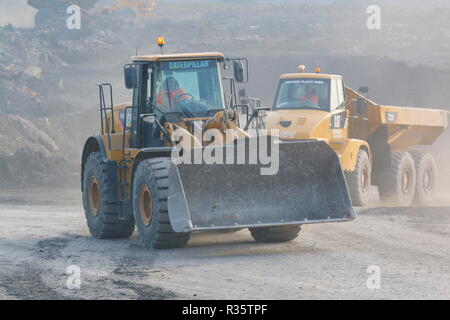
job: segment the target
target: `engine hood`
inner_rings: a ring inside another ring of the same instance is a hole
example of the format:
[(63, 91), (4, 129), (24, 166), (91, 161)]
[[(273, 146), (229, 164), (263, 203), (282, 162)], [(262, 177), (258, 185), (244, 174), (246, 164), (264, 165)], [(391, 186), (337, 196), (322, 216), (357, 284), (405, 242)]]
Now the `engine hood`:
[(280, 139), (328, 139), (330, 135), (329, 132), (330, 119), (331, 115), (330, 112), (318, 110), (293, 110), (278, 110), (269, 112), (266, 121), (266, 127), (269, 132), (274, 129), (278, 129), (280, 134)]

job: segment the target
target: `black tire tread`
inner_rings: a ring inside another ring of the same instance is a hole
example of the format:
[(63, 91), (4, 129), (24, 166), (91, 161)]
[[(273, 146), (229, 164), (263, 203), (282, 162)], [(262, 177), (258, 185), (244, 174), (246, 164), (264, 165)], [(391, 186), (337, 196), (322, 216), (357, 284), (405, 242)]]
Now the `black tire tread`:
[(433, 166), (434, 170), (434, 178), (433, 176), (434, 181), (433, 183), (435, 184), (437, 172), (436, 169), (436, 164), (434, 158), (430, 153), (419, 151), (409, 151), (414, 160), (416, 171), (417, 178), (416, 179), (416, 186), (414, 202), (418, 205), (428, 205), (432, 202), (433, 198), (433, 190), (430, 194), (426, 195), (421, 188), (420, 184), (421, 180), (420, 174), (422, 167), (426, 161), (431, 161), (431, 165)]
[[(392, 203), (398, 205), (408, 206), (412, 204), (412, 200), (404, 203), (399, 199), (398, 188), (399, 182), (397, 178), (403, 162), (405, 158), (410, 158), (410, 161), (414, 164), (414, 160), (409, 152), (403, 151), (396, 151), (391, 153), (391, 164), (390, 168), (386, 171), (382, 179), (379, 189), (380, 200), (384, 202)], [(415, 164), (412, 168), (415, 170)], [(414, 179), (415, 177), (415, 172), (414, 173)]]
[(249, 228), (250, 232), (255, 241), (260, 242), (285, 242), (290, 241), (297, 238), (299, 231), (300, 233), (301, 227), (299, 226), (279, 226), (275, 227), (271, 227)]
[[(170, 224), (170, 219), (167, 207), (167, 201), (169, 181), (169, 170), (171, 161), (170, 158), (154, 158), (141, 161), (139, 164), (135, 174), (135, 182), (137, 176), (154, 177), (149, 179), (150, 183), (154, 183), (157, 191), (158, 208), (157, 212), (153, 212), (153, 218), (151, 226), (156, 229), (156, 233), (149, 236), (138, 226), (142, 241), (143, 241), (146, 247), (153, 248), (159, 248), (163, 249), (172, 248), (176, 248), (184, 246), (188, 241), (190, 236), (189, 233), (178, 233), (174, 232)], [(133, 191), (133, 203), (137, 203), (138, 192), (134, 184)], [(134, 209), (135, 219), (136, 221), (139, 217), (139, 213), (137, 208)]]
[(351, 198), (353, 206), (361, 206), (361, 207), (366, 205), (368, 201), (368, 195), (363, 195), (360, 184), (361, 179), (360, 175), (361, 175), (360, 169), (361, 171), (362, 163), (365, 158), (363, 157), (367, 157), (369, 173), (368, 175), (369, 183), (370, 187), (370, 181), (371, 173), (370, 162), (369, 157), (366, 151), (361, 148), (358, 152), (355, 171), (351, 171), (345, 172), (345, 176), (347, 181), (347, 184)]
[[(93, 152), (86, 159), (83, 181), (83, 204), (88, 227), (90, 232), (94, 238), (101, 239), (124, 238), (130, 237), (133, 234), (135, 226), (133, 219), (121, 220), (118, 216), (117, 200), (118, 198), (118, 189), (115, 171), (108, 168), (108, 163), (103, 161), (102, 156), (99, 152)], [(91, 214), (88, 199), (88, 184), (89, 178), (93, 175), (90, 175), (91, 169), (95, 172), (97, 180), (99, 181), (101, 198), (100, 207), (100, 211), (96, 217)]]

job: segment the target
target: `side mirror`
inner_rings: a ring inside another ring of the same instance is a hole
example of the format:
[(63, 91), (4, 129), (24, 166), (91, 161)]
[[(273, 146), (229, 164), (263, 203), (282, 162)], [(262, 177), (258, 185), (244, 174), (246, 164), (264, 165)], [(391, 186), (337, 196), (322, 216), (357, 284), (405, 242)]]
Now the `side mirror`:
[(124, 73), (125, 87), (128, 89), (132, 89), (136, 87), (137, 87), (137, 75), (136, 68), (134, 65), (128, 64), (124, 66)]
[(358, 91), (361, 93), (365, 93), (365, 94), (369, 92), (369, 87), (367, 86), (362, 86), (360, 87), (359, 87)]
[(347, 115), (346, 112), (342, 112), (335, 114), (331, 117), (330, 126), (331, 129), (341, 129), (345, 127), (346, 119)]
[(233, 64), (234, 66), (234, 77), (237, 82), (243, 82), (244, 80), (244, 67), (242, 61), (238, 60), (235, 60)]

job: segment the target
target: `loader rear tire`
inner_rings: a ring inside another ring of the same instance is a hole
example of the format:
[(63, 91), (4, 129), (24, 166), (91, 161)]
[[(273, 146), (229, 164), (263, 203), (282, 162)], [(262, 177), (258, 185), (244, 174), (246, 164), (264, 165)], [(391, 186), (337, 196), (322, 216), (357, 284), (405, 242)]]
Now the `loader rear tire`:
[(171, 158), (154, 158), (141, 161), (136, 170), (133, 183), (133, 205), (134, 217), (139, 234), (146, 247), (151, 248), (177, 248), (186, 245), (189, 239), (189, 233), (175, 233), (171, 227), (167, 204), (167, 200), (169, 183), (169, 170), (171, 163)]
[(282, 226), (278, 227), (271, 227), (249, 228), (250, 232), (255, 241), (260, 242), (285, 242), (290, 241), (297, 238), (299, 231), (300, 233), (301, 226)]
[(436, 164), (432, 155), (431, 154), (417, 151), (410, 151), (411, 154), (414, 160), (416, 172), (416, 185), (414, 202), (419, 205), (429, 205), (433, 199), (434, 191), (437, 175)]
[(135, 226), (133, 218), (124, 220), (120, 220), (118, 216), (118, 208), (117, 203), (118, 199), (117, 170), (115, 163), (111, 162), (104, 162), (99, 152), (93, 152), (87, 158), (84, 169), (83, 184), (83, 204), (88, 227), (93, 237), (98, 239), (125, 238), (132, 236)]
[(409, 152), (401, 151), (392, 152), (391, 157), (391, 167), (384, 173), (379, 186), (379, 193), (381, 201), (391, 204), (401, 206), (409, 206), (412, 204), (414, 197), (416, 185), (416, 171), (413, 157)]
[(371, 182), (371, 166), (368, 154), (364, 149), (360, 149), (358, 153), (355, 170), (346, 172), (345, 175), (353, 206), (364, 206), (368, 203), (369, 189)]

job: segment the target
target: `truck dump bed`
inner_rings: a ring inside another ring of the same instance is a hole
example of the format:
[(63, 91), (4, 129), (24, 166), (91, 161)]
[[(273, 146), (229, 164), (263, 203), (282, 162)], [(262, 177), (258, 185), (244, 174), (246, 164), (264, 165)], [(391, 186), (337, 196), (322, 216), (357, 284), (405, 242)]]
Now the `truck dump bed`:
[(350, 88), (346, 87), (345, 89), (348, 101), (356, 106), (357, 104), (357, 99), (361, 99), (366, 103), (368, 130), (369, 135), (375, 131), (381, 126), (386, 126), (388, 133), (388, 142), (392, 150), (403, 150), (415, 145), (431, 145), (444, 131), (448, 125), (448, 111), (446, 110), (409, 107), (404, 107), (380, 105), (366, 98)]

